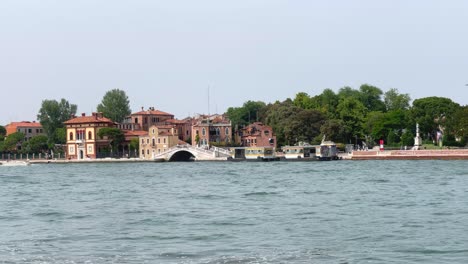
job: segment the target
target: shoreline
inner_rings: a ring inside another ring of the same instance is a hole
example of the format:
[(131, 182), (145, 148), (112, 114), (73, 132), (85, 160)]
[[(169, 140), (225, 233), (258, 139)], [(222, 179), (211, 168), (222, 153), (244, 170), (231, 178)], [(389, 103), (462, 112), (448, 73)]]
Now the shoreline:
[[(452, 150), (400, 150), (378, 151), (371, 150), (369, 151), (356, 151), (339, 155), (342, 160), (352, 161), (373, 160), (468, 160), (468, 149), (456, 149)], [(91, 163), (154, 163), (169, 162), (162, 160), (147, 160), (136, 158), (105, 158), (103, 159), (89, 159), (79, 160), (57, 159), (45, 159), (23, 160), (0, 160), (0, 164), (27, 162), (30, 164), (68, 164)], [(190, 162), (234, 162), (234, 161), (226, 159), (227, 160), (215, 159), (208, 159), (189, 161)], [(311, 162), (317, 160), (297, 159), (293, 159), (289, 160), (285, 159), (281, 159), (280, 162)], [(247, 162), (252, 161), (252, 160), (235, 160), (235, 162)]]

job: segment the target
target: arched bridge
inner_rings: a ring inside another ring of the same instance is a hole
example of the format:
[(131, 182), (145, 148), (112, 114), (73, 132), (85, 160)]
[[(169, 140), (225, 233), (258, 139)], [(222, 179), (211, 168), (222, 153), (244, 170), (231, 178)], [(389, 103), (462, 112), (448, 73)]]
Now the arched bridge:
[(155, 155), (155, 160), (176, 161), (213, 160), (226, 160), (230, 155), (229, 151), (221, 148), (213, 147), (207, 148), (209, 147), (197, 147), (189, 145), (176, 145), (165, 152)]

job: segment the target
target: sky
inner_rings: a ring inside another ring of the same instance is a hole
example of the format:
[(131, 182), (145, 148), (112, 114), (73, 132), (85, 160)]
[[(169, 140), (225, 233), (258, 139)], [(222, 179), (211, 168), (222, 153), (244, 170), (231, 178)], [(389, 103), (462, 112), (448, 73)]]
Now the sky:
[(35, 121), (42, 101), (63, 98), (78, 106), (77, 114), (94, 112), (107, 91), (117, 88), (126, 92), (133, 113), (151, 107), (173, 114), (180, 119), (197, 114), (222, 113), (229, 107), (238, 107), (248, 100), (261, 101), (267, 103), (293, 98), (300, 92), (317, 95), (327, 88), (337, 91), (347, 85), (357, 90), (361, 84), (372, 84), (385, 91), (395, 88), (415, 99), (433, 96), (447, 97), (462, 105), (468, 105), (468, 0), (389, 0), (385, 1), (365, 0), (240, 0), (233, 1), (203, 0), (192, 1), (168, 0), (82, 0), (78, 1), (50, 0), (1, 0), (0, 8), (0, 126), (15, 121)]

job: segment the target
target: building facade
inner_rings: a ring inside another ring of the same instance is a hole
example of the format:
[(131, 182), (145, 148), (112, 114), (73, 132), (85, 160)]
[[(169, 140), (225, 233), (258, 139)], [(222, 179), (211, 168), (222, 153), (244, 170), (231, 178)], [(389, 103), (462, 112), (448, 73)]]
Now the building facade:
[(242, 146), (247, 147), (264, 147), (271, 146), (276, 147), (276, 137), (273, 132), (272, 127), (265, 125), (260, 122), (255, 122), (240, 130), (236, 134), (236, 142)]
[(140, 142), (139, 146), (140, 152), (140, 159), (144, 159), (148, 160), (155, 159), (155, 156), (162, 153), (166, 151), (172, 147), (179, 144), (179, 139), (176, 127), (167, 125), (163, 126), (156, 126), (154, 125), (149, 128), (147, 135), (140, 136)]
[(24, 134), (25, 138), (25, 142), (29, 140), (33, 137), (39, 135), (46, 135), (43, 128), (41, 124), (35, 121), (31, 122), (27, 121), (23, 121), (21, 122), (12, 122), (9, 124), (5, 126), (6, 132), (6, 136), (7, 136), (16, 132), (20, 132)]
[(126, 120), (125, 123), (129, 124), (133, 124), (134, 127), (139, 130), (148, 131), (149, 127), (156, 125), (164, 125), (166, 120), (174, 119), (174, 115), (172, 114), (157, 110), (153, 107), (151, 107), (145, 111), (143, 107), (141, 112), (132, 113), (129, 118), (131, 120)]
[(205, 116), (205, 115), (194, 119), (192, 126), (192, 145), (208, 146), (214, 143), (221, 145), (225, 144), (226, 145), (232, 143), (232, 125), (230, 120), (224, 115), (217, 115)]
[(74, 159), (78, 160), (87, 159), (96, 159), (103, 149), (107, 149), (110, 143), (107, 138), (99, 138), (98, 131), (103, 128), (111, 127), (115, 127), (115, 124), (110, 119), (103, 117), (102, 113), (92, 113), (92, 116), (87, 116), (83, 114), (79, 117), (75, 117), (65, 122), (67, 139), (66, 144), (66, 155), (68, 159)]

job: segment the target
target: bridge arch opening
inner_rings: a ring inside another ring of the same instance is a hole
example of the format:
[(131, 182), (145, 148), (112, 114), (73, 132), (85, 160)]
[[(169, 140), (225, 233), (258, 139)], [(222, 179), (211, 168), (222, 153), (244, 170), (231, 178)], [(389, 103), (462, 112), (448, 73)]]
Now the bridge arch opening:
[(179, 151), (173, 154), (168, 161), (170, 162), (177, 161), (182, 161), (186, 162), (189, 161), (193, 161), (195, 160), (195, 156), (191, 153), (188, 151), (181, 150), (183, 151)]

